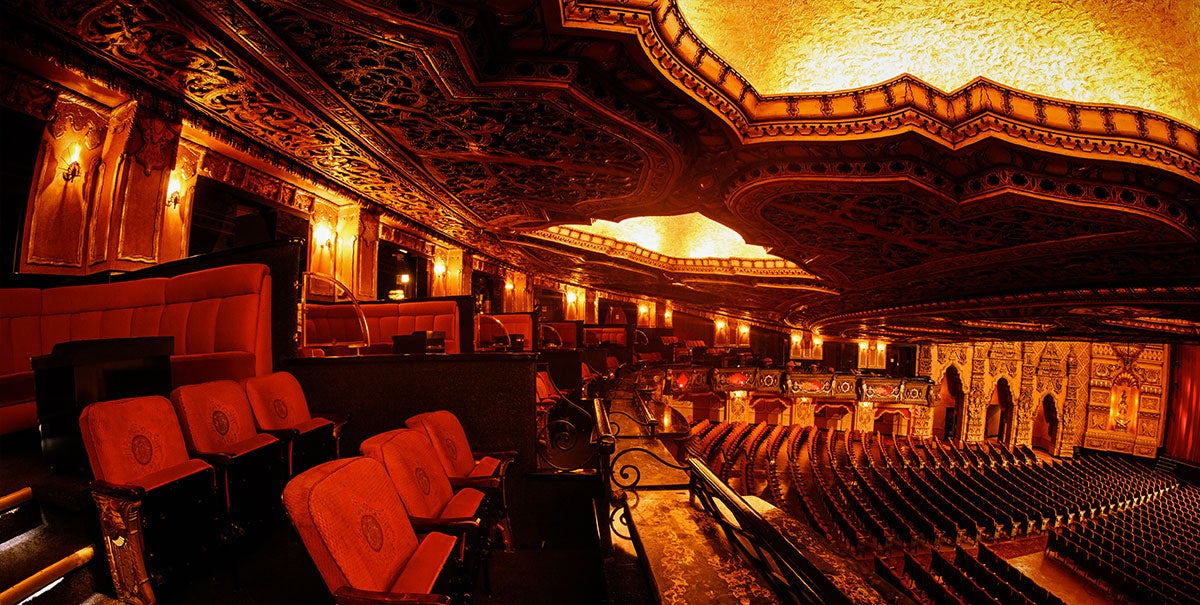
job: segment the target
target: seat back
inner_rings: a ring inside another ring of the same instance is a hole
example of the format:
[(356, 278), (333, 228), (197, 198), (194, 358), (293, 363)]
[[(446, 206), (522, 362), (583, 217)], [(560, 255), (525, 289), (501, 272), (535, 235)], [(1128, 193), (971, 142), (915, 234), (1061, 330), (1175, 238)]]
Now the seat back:
[(377, 435), (363, 442), (361, 448), (362, 454), (383, 463), (410, 516), (421, 518), (437, 518), (453, 496), (454, 492), (437, 453), (423, 432), (410, 429), (398, 429)]
[(554, 384), (552, 379), (547, 371), (537, 371), (536, 378), (535, 391), (538, 402), (554, 401), (562, 398), (561, 394)]
[(456, 416), (448, 411), (441, 410), (415, 415), (405, 421), (407, 427), (423, 432), (437, 453), (448, 477), (465, 477), (471, 472), (475, 465), (474, 455), (470, 448), (465, 432)]
[(294, 376), (286, 372), (276, 372), (272, 374), (247, 379), (244, 383), (245, 392), (258, 427), (263, 430), (276, 430), (294, 427), (311, 419), (309, 408), (302, 388)]
[(229, 380), (219, 380), (178, 387), (171, 394), (171, 400), (176, 410), (185, 439), (190, 450), (201, 453), (231, 452), (236, 444), (255, 437), (257, 433), (250, 404), (242, 387), (236, 382)]
[(323, 463), (294, 477), (283, 490), (283, 502), (292, 522), (331, 593), (344, 586), (364, 590), (389, 591), (417, 548), (418, 542), (402, 503), (381, 463), (367, 457), (354, 457)]
[(146, 396), (93, 403), (84, 409), (80, 417), (80, 427), (88, 457), (96, 479), (118, 484), (134, 484), (141, 478), (186, 462), (190, 460), (184, 437), (170, 401), (163, 396)]

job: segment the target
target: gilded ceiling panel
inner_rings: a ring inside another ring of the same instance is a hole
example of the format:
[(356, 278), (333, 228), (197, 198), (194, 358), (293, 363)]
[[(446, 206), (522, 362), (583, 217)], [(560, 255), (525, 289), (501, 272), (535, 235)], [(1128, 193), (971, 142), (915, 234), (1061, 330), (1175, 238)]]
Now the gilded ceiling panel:
[(266, 23), (351, 109), (388, 134), (404, 155), (415, 160), (439, 185), (488, 225), (544, 224), (546, 217), (535, 209), (574, 213), (576, 204), (597, 202), (629, 212), (666, 191), (678, 170), (675, 154), (664, 142), (639, 131), (621, 117), (602, 112), (558, 87), (537, 86), (520, 87), (506, 82), (477, 85), (461, 65), (450, 60), (454, 53), (444, 42), (406, 30), (367, 30), (368, 22), (355, 22), (335, 13), (327, 15), (261, 6)]
[(1119, 104), (1157, 111), (1200, 128), (1200, 28), (1200, 3), (1174, 0), (1085, 0), (1068, 3), (1050, 0), (885, 0), (852, 0), (840, 2), (769, 0), (756, 2), (750, 11), (742, 3), (719, 0), (678, 0), (681, 13), (699, 37), (763, 94), (832, 92), (875, 85), (907, 72), (945, 91), (954, 91), (980, 75), (1025, 92), (1078, 102)]

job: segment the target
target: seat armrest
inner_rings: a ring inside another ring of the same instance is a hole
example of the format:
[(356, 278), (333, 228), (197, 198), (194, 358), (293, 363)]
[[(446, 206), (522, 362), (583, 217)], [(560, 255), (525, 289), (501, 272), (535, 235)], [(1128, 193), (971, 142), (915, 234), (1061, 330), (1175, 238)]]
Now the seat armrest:
[(516, 459), (517, 452), (510, 450), (508, 451), (484, 452), (474, 452), (477, 459), (486, 456), (490, 456), (498, 459), (504, 462), (510, 462)]
[(315, 412), (310, 415), (315, 418), (323, 418), (329, 420), (334, 423), (336, 427), (340, 427), (344, 425), (351, 419), (350, 415), (336, 412)]
[(194, 456), (202, 460), (215, 467), (226, 468), (232, 463), (233, 457), (228, 454), (220, 453), (195, 453)]
[(441, 595), (417, 593), (394, 593), (362, 590), (344, 586), (336, 591), (334, 595), (335, 601), (338, 605), (412, 604), (450, 605), (451, 601), (449, 597)]
[(282, 441), (288, 441), (296, 439), (300, 435), (300, 431), (295, 428), (285, 428), (281, 429), (264, 429), (259, 431), (273, 436)]
[(411, 521), (414, 531), (421, 534), (437, 531), (452, 534), (461, 535), (478, 530), (481, 524), (481, 520), (475, 517), (467, 518), (446, 518), (448, 519), (411, 517)]
[(485, 477), (450, 477), (449, 480), (452, 486), (456, 491), (459, 489), (469, 487), (482, 490), (499, 488), (500, 482), (500, 478), (496, 476), (489, 476)]
[(101, 480), (93, 480), (90, 485), (91, 489), (96, 492), (115, 498), (130, 501), (139, 501), (144, 499), (146, 493), (145, 489), (139, 486), (116, 484)]

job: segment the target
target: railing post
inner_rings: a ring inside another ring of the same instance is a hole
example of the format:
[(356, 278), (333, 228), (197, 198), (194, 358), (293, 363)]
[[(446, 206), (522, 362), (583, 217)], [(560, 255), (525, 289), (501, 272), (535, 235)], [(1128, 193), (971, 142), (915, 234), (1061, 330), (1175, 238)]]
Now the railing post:
[(612, 552), (612, 541), (610, 521), (610, 504), (613, 499), (611, 476), (611, 459), (616, 443), (602, 398), (594, 398), (592, 402), (595, 419), (594, 428), (594, 447), (596, 451), (597, 467), (597, 484), (593, 503), (602, 551), (606, 556)]

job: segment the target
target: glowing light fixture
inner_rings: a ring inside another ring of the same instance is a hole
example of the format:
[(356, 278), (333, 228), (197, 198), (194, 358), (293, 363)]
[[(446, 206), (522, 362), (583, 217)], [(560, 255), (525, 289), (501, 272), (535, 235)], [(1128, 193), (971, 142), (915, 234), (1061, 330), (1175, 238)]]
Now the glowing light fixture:
[(575, 304), (578, 298), (576, 293), (572, 291), (568, 291), (566, 294), (566, 302), (571, 305)]
[(411, 275), (406, 273), (399, 276), (399, 280), (401, 284), (406, 284), (410, 283), (411, 279)]
[(739, 327), (739, 332), (744, 335), (744, 334), (748, 334), (750, 331), (750, 326), (748, 325), (742, 325), (740, 326)]
[(723, 331), (726, 327), (726, 322), (723, 320), (719, 319), (715, 321), (715, 326), (718, 331)]
[(823, 344), (823, 340), (820, 336), (814, 335), (813, 339), (812, 340), (814, 346), (820, 346)]
[(643, 304), (638, 306), (638, 311), (639, 315), (645, 315), (649, 312), (649, 308), (648, 306)]
[(515, 287), (512, 281), (510, 280), (506, 280), (504, 286), (505, 290), (508, 291), (513, 291)]
[(81, 174), (80, 156), (81, 152), (80, 144), (76, 143), (71, 145), (69, 149), (68, 165), (62, 170), (62, 177), (64, 181), (69, 183)]
[(641, 248), (676, 258), (719, 258), (774, 259), (779, 257), (768, 254), (763, 247), (748, 245), (740, 234), (724, 225), (697, 213), (675, 216), (646, 216), (627, 219), (617, 223), (599, 220), (590, 225), (568, 225), (571, 229), (635, 244)]
[(886, 347), (886, 343), (885, 343), (881, 341), (876, 343), (876, 350), (880, 352), (881, 352), (885, 351)]
[(323, 222), (317, 222), (313, 228), (313, 237), (316, 244), (323, 248), (328, 248), (332, 247), (333, 239), (333, 230), (329, 225)]
[(169, 179), (166, 200), (166, 206), (170, 208), (178, 208), (181, 200), (182, 184), (177, 171), (172, 171)]
[(666, 309), (663, 313), (663, 319), (669, 321), (672, 317), (672, 313), (670, 309)]
[(865, 341), (860, 341), (859, 344), (859, 348), (864, 351), (868, 349), (869, 347), (869, 343)]
[(434, 274), (439, 277), (445, 274), (447, 269), (445, 262), (440, 258), (435, 260), (433, 268)]

